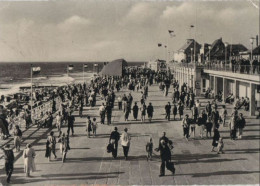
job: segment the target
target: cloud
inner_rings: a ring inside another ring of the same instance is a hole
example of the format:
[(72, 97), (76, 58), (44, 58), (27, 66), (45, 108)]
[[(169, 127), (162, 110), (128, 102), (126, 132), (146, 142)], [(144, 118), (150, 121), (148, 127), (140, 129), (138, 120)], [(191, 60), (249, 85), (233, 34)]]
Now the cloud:
[(62, 22), (58, 24), (58, 28), (65, 30), (71, 29), (75, 29), (85, 27), (90, 25), (91, 23), (91, 21), (85, 18), (81, 17), (77, 15), (74, 15), (70, 17)]

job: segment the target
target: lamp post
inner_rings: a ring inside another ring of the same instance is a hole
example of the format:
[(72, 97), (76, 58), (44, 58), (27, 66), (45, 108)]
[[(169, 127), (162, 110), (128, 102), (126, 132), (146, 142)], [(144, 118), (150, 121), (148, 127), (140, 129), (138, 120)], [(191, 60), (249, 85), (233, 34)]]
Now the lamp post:
[(226, 42), (224, 43), (225, 47), (225, 63), (226, 65), (227, 57), (227, 49), (228, 43)]
[(253, 60), (253, 49), (254, 39), (256, 39), (252, 37), (250, 38), (251, 48), (251, 60)]
[(193, 58), (192, 60), (193, 56), (193, 48), (189, 49), (191, 50), (191, 62), (193, 62)]
[(209, 63), (211, 59), (210, 58), (211, 57), (210, 54), (212, 48), (211, 45), (208, 46), (209, 52)]

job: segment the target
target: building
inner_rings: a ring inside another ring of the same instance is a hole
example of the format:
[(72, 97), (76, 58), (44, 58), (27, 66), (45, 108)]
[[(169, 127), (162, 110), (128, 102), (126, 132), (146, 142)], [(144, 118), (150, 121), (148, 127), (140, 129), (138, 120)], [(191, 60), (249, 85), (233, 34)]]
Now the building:
[(187, 39), (186, 43), (175, 53), (174, 54), (174, 60), (178, 62), (190, 62), (194, 61), (194, 47), (195, 49), (195, 61), (198, 61), (201, 45), (198, 43), (193, 39)]
[(162, 71), (166, 71), (167, 69), (166, 61), (164, 60), (156, 59), (158, 60), (152, 60), (148, 62), (147, 67), (151, 69), (152, 70), (157, 71), (155, 72)]
[(219, 91), (223, 91), (223, 100), (231, 93), (237, 97), (248, 97), (250, 100), (250, 113), (252, 116), (255, 115), (256, 109), (260, 107), (260, 91), (259, 70), (253, 71), (251, 70), (254, 68), (250, 68), (250, 71), (246, 72), (237, 71), (233, 72), (231, 68), (227, 68), (219, 66), (216, 68), (212, 68), (192, 63), (194, 64), (178, 64), (174, 65), (171, 69), (174, 73), (174, 77), (178, 80), (180, 85), (187, 83), (191, 87), (193, 87), (195, 91), (194, 91), (197, 96), (203, 95), (208, 88), (212, 89), (215, 96)]

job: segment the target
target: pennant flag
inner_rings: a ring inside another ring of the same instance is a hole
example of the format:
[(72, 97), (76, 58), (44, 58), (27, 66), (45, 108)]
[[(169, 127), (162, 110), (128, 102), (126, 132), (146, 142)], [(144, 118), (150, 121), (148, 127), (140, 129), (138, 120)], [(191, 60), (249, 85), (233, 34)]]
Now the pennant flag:
[(172, 30), (168, 30), (168, 31), (170, 35), (170, 37), (175, 37), (174, 31)]
[(158, 47), (161, 47), (163, 45), (160, 43), (158, 43)]
[(190, 25), (191, 28), (195, 27), (193, 26), (195, 25)]
[(167, 48), (166, 44), (164, 47)]
[(33, 76), (34, 75), (39, 74), (41, 70), (41, 67), (32, 67)]
[(74, 69), (74, 65), (69, 65), (68, 68), (69, 71), (72, 71)]
[(84, 64), (84, 68), (88, 68), (88, 65), (86, 64)]

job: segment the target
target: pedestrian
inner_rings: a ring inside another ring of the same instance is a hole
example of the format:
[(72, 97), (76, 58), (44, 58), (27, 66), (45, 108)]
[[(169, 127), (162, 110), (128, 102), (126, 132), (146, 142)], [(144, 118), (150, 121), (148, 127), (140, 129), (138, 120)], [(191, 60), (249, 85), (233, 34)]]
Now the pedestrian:
[(66, 135), (64, 132), (59, 140), (60, 144), (60, 150), (62, 157), (62, 162), (64, 163), (66, 160), (66, 156), (69, 149), (70, 151), (69, 139), (69, 135)]
[(103, 102), (99, 109), (100, 116), (101, 124), (105, 124), (105, 114), (106, 110)]
[(11, 178), (13, 170), (14, 170), (14, 154), (12, 149), (11, 149), (9, 144), (7, 144), (6, 146), (5, 144), (4, 150), (3, 148), (5, 163), (5, 170), (7, 178), (6, 179), (7, 183), (10, 183)]
[(223, 127), (227, 126), (226, 125), (226, 121), (228, 113), (227, 112), (226, 107), (227, 106), (223, 105), (223, 111), (221, 116), (222, 124), (223, 122)]
[(237, 139), (236, 138), (236, 129), (237, 125), (236, 127), (237, 123), (237, 118), (235, 114), (233, 113), (230, 120), (229, 124), (230, 132), (230, 138), (233, 140)]
[(122, 144), (124, 155), (126, 161), (128, 157), (128, 154), (130, 146), (130, 142), (131, 138), (129, 134), (128, 133), (128, 129), (126, 128), (125, 127), (124, 131), (121, 136), (121, 146)]
[(171, 174), (175, 174), (175, 170), (173, 162), (171, 162), (171, 153), (170, 149), (168, 145), (169, 141), (167, 137), (165, 135), (166, 133), (164, 132), (164, 136), (160, 138), (159, 142), (159, 146), (156, 150), (156, 151), (160, 151), (161, 162), (160, 171), (160, 177), (165, 176), (165, 167), (173, 173)]
[(178, 106), (178, 113), (179, 111), (180, 120), (183, 119), (181, 118), (184, 113), (183, 114), (184, 108), (184, 107), (182, 103), (180, 102)]
[(120, 138), (120, 134), (118, 132), (118, 128), (116, 127), (115, 126), (114, 130), (110, 135), (109, 143), (113, 145), (113, 149), (112, 154), (114, 158), (117, 158), (118, 142)]
[(110, 103), (106, 105), (106, 109), (107, 119), (107, 124), (110, 125), (111, 124), (112, 114), (112, 104)]
[(178, 110), (176, 104), (174, 104), (173, 107), (173, 116), (174, 120), (175, 120), (177, 113)]
[(218, 143), (217, 147), (218, 151), (217, 152), (218, 154), (222, 153), (223, 154), (224, 153), (223, 149), (224, 147), (224, 143), (223, 138), (220, 137)]
[(151, 123), (153, 116), (154, 109), (151, 102), (150, 102), (147, 108), (147, 112), (149, 121)]
[(168, 103), (165, 107), (166, 116), (166, 120), (167, 118), (169, 122), (170, 120), (171, 106), (169, 101)]
[(218, 129), (219, 128), (215, 128), (214, 131), (213, 139), (212, 144), (212, 148), (211, 152), (214, 152), (214, 148), (218, 146), (218, 143), (220, 136)]
[(61, 114), (59, 111), (56, 117), (56, 126), (58, 130), (59, 135), (58, 138), (60, 136), (61, 132), (62, 118)]
[(133, 111), (133, 116), (136, 121), (137, 121), (138, 113), (139, 107), (138, 109), (137, 102), (135, 102), (135, 104), (132, 109)]
[(153, 144), (152, 137), (150, 137), (149, 141), (146, 145), (147, 159), (147, 161), (152, 159), (153, 148)]
[(118, 99), (118, 109), (121, 110), (122, 110), (122, 99), (121, 95), (119, 95), (117, 101)]
[(125, 121), (128, 121), (128, 118), (131, 111), (131, 109), (130, 104), (127, 100), (124, 113)]
[(211, 133), (213, 124), (210, 116), (209, 116), (207, 121), (206, 124), (206, 136), (208, 139), (208, 134), (209, 134), (211, 138)]
[(96, 136), (97, 124), (96, 118), (93, 118), (92, 124), (92, 128), (93, 136), (95, 137)]
[(189, 137), (189, 133), (190, 121), (189, 116), (187, 113), (183, 119), (182, 123), (183, 129), (183, 135), (186, 139), (187, 141)]
[(69, 136), (70, 132), (70, 128), (72, 132), (72, 137), (74, 134), (74, 127), (75, 117), (70, 113), (69, 112), (68, 121), (68, 128), (67, 133)]
[[(49, 143), (50, 150), (53, 154), (55, 159), (57, 158), (56, 153), (56, 136), (55, 138), (54, 133), (55, 132), (51, 131), (49, 137), (48, 135), (47, 140)], [(51, 161), (51, 152), (49, 156), (49, 161)]]
[(47, 139), (46, 144), (45, 157), (48, 158), (48, 161), (51, 155), (51, 152), (50, 143)]
[(13, 130), (14, 138), (14, 145), (17, 153), (18, 151), (19, 153), (21, 144), (22, 136), (22, 132), (19, 127), (20, 126), (16, 125), (14, 131)]
[(140, 109), (141, 111), (141, 121), (144, 122), (145, 122), (146, 110), (147, 109), (145, 103), (143, 103)]
[(26, 177), (30, 177), (30, 172), (32, 172), (36, 171), (35, 162), (34, 160), (36, 155), (35, 152), (36, 151), (32, 148), (31, 144), (27, 144), (26, 147), (23, 152), (24, 164), (24, 169), (26, 176)]
[(92, 130), (92, 123), (89, 115), (88, 117), (87, 115), (86, 128), (88, 138), (90, 138), (90, 134)]
[(81, 102), (79, 107), (79, 117), (82, 118), (83, 114), (82, 116), (83, 112), (83, 104), (81, 104), (83, 102)]
[(238, 139), (242, 139), (243, 131), (244, 128), (246, 124), (245, 118), (244, 118), (242, 113), (240, 113), (238, 118), (237, 121), (238, 135), (237, 134), (238, 138)]

